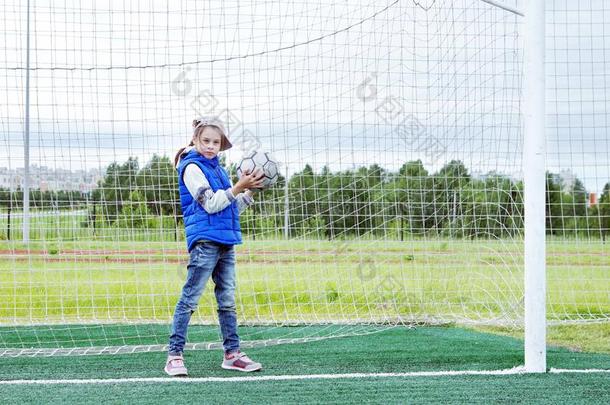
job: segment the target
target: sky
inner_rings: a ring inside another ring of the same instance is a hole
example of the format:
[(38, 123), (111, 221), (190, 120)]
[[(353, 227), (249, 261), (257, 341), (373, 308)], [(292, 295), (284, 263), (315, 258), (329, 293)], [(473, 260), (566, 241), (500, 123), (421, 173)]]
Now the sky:
[[(227, 158), (236, 162), (247, 147), (255, 145), (273, 152), (287, 174), (300, 170), (306, 162), (318, 169), (325, 165), (337, 171), (375, 163), (394, 171), (407, 160), (420, 159), (431, 172), (452, 159), (460, 159), (474, 172), (496, 171), (521, 178), (521, 147), (523, 142), (520, 116), (523, 38), (520, 31), (522, 18), (478, 0), (436, 1), (431, 0), (303, 2), (299, 1), (180, 1), (84, 2), (67, 0), (50, 4), (35, 4), (31, 11), (31, 97), (30, 164), (74, 169), (100, 167), (135, 156), (144, 164), (154, 153), (171, 156), (191, 138), (190, 121), (199, 114), (221, 115), (227, 122), (236, 145)], [(605, 61), (610, 59), (610, 6), (606, 1), (547, 1), (547, 167), (553, 171), (570, 170), (582, 179), (589, 190), (599, 192), (610, 177), (610, 142), (608, 138), (608, 68)], [(0, 167), (23, 168), (24, 150), (26, 16), (25, 1), (9, 0), (0, 5), (0, 146)]]

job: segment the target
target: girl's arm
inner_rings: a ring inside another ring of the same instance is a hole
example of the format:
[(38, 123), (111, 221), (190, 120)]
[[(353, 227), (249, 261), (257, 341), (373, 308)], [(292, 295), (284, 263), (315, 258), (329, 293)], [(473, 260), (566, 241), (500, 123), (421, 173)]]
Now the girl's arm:
[(186, 166), (183, 176), (183, 180), (192, 197), (203, 207), (205, 211), (211, 214), (219, 212), (231, 204), (231, 202), (235, 199), (230, 189), (224, 190), (219, 190), (215, 193), (213, 192), (207, 179), (201, 169), (195, 164), (191, 163)]
[(240, 213), (254, 203), (253, 192), (249, 190), (240, 193), (236, 195), (232, 194), (235, 187), (225, 190), (219, 190), (214, 194), (205, 175), (196, 164), (189, 164), (185, 169), (183, 176), (184, 183), (192, 196), (203, 207), (205, 211), (211, 214), (217, 213), (227, 207), (235, 200), (237, 201), (237, 206)]
[(247, 173), (241, 176), (240, 180), (236, 184), (231, 187), (229, 194), (237, 200), (238, 209), (240, 213), (254, 203), (253, 197), (254, 193), (250, 188), (259, 188), (262, 186), (264, 175), (259, 168), (252, 173)]
[(241, 193), (234, 197), (237, 202), (237, 205), (239, 213), (241, 213), (250, 206), (254, 203), (253, 194), (250, 190)]
[[(235, 198), (239, 212), (241, 213), (255, 202), (253, 197), (255, 193), (254, 191), (247, 189), (247, 190), (236, 195)], [(233, 191), (236, 190), (234, 186), (229, 190)], [(232, 192), (230, 196), (233, 196)]]

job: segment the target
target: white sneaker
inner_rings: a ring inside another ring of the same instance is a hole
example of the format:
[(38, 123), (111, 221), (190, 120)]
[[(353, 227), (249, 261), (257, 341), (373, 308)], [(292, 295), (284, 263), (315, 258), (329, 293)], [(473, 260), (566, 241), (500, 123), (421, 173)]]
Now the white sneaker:
[(164, 370), (168, 375), (173, 376), (187, 376), (187, 370), (184, 364), (183, 356), (172, 356), (168, 356)]
[(232, 370), (236, 370), (244, 372), (249, 372), (258, 371), (262, 369), (262, 365), (260, 363), (254, 362), (244, 353), (237, 351), (229, 354), (225, 354), (223, 362), (221, 366), (224, 369)]

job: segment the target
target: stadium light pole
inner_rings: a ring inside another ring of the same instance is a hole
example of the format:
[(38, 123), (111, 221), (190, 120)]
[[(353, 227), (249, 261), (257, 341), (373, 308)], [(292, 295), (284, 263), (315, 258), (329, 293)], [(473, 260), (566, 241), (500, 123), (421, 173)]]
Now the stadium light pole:
[(25, 106), (24, 153), (24, 170), (23, 193), (23, 216), (22, 220), (23, 232), (23, 242), (25, 243), (29, 242), (29, 174), (29, 148), (30, 126), (30, 0), (27, 1), (26, 55), (26, 71)]
[(525, 277), (524, 283), (525, 323), (525, 371), (530, 372), (546, 372), (546, 272), (545, 249), (545, 203), (546, 183), (545, 156), (546, 150), (545, 139), (546, 135), (545, 114), (545, 0), (527, 0), (524, 6), (525, 19), (523, 28), (524, 64), (523, 118), (524, 122), (523, 166), (524, 176), (524, 209), (525, 213), (524, 226), (524, 255)]

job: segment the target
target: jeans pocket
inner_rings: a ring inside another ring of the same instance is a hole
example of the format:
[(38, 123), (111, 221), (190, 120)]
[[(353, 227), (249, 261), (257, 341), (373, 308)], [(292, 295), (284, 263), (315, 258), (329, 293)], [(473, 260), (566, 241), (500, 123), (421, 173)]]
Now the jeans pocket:
[(218, 246), (216, 243), (209, 241), (200, 241), (194, 247), (190, 254), (190, 258), (192, 265), (196, 262), (200, 263), (203, 261), (207, 261), (213, 259), (217, 256), (218, 252)]
[(202, 255), (205, 254), (205, 245), (209, 242), (205, 242), (204, 241), (200, 242), (197, 242), (193, 249), (190, 253), (190, 258), (191, 262), (193, 262)]

